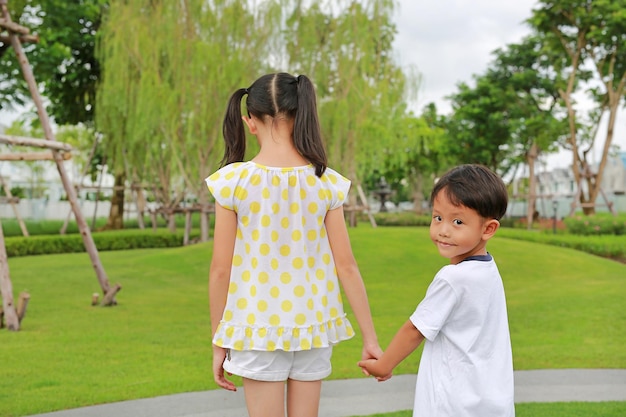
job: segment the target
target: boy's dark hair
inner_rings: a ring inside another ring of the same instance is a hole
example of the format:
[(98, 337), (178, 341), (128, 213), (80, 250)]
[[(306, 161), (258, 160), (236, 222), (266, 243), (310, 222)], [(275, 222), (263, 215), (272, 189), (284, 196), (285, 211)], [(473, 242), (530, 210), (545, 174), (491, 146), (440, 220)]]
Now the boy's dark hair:
[(474, 210), (482, 217), (488, 219), (493, 218), (499, 220), (505, 215), (508, 202), (508, 194), (505, 184), (499, 176), (485, 166), (474, 164), (467, 164), (453, 168), (441, 177), (434, 186), (430, 199), (431, 205), (438, 194), (443, 191), (454, 206), (464, 206)]
[(321, 136), (321, 130), (318, 117), (314, 86), (308, 77), (301, 75), (296, 77), (287, 73), (266, 74), (256, 80), (250, 87), (237, 90), (230, 98), (223, 124), (223, 134), (225, 142), (225, 151), (221, 166), (236, 162), (243, 161), (246, 147), (244, 126), (241, 117), (241, 100), (244, 95), (249, 94), (246, 100), (247, 114), (262, 119), (266, 116), (274, 117), (281, 116), (294, 120), (293, 141), (298, 152), (315, 167), (316, 175), (321, 176), (327, 167), (327, 159)]

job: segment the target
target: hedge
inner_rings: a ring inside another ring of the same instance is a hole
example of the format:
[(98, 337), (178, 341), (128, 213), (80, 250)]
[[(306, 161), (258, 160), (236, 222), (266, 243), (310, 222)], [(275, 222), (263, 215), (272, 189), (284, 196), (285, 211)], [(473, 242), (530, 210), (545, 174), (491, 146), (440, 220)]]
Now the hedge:
[[(92, 234), (95, 245), (99, 251), (107, 251), (149, 248), (162, 248), (183, 246), (184, 233), (182, 231), (173, 233), (166, 230), (130, 230), (126, 231), (116, 231), (98, 232)], [(5, 242), (7, 257), (13, 257), (47, 254), (72, 253), (86, 252), (81, 235), (77, 234), (68, 235), (46, 235), (26, 237), (6, 237)], [(190, 240), (199, 237), (199, 233), (191, 232)]]

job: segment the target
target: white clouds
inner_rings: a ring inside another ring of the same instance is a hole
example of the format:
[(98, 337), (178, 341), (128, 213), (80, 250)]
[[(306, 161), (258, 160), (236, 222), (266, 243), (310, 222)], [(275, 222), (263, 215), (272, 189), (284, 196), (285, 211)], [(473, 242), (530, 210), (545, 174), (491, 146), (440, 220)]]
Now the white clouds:
[(521, 40), (529, 31), (524, 22), (530, 15), (536, 0), (501, 1), (497, 0), (446, 0), (435, 2), (426, 2), (411, 0), (400, 0), (396, 19), (398, 32), (394, 46), (401, 65), (414, 65), (423, 77), (416, 109), (418, 110), (428, 103), (434, 101), (442, 111), (448, 112), (449, 106), (443, 97), (454, 92), (456, 84), (462, 81), (470, 81), (472, 75), (483, 72), (491, 59), (491, 52), (507, 44)]
[[(471, 82), (473, 75), (483, 73), (487, 68), (494, 50), (519, 41), (531, 32), (525, 22), (531, 15), (532, 9), (536, 6), (537, 0), (443, 0), (437, 1), (399, 0), (399, 8), (395, 20), (398, 32), (394, 44), (398, 61), (403, 66), (415, 66), (422, 79), (417, 101), (412, 109), (418, 113), (428, 103), (435, 102), (440, 113), (448, 113), (451, 107), (445, 97), (455, 92), (457, 84), (461, 82)], [(623, 108), (617, 121), (613, 143), (626, 150), (626, 119)], [(571, 163), (571, 155), (566, 152), (552, 158), (551, 164), (562, 166)], [(606, 132), (606, 127), (600, 129), (594, 154), (599, 157)]]

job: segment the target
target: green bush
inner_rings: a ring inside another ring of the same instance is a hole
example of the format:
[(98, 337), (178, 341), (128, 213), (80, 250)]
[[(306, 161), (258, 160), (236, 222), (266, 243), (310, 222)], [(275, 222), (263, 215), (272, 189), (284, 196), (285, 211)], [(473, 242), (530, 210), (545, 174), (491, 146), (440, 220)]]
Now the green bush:
[(622, 214), (615, 216), (608, 213), (603, 213), (590, 216), (577, 215), (572, 217), (568, 217), (563, 220), (569, 233), (577, 235), (589, 236), (594, 235), (622, 235), (626, 234), (626, 215)]
[[(23, 221), (30, 236), (45, 235), (58, 235), (64, 223), (64, 220), (31, 220), (27, 219)], [(2, 227), (5, 237), (14, 236), (22, 236), (22, 232), (18, 221), (14, 218), (2, 219)], [(124, 229), (139, 229), (138, 221), (135, 219), (124, 220)], [(185, 218), (184, 214), (177, 214), (175, 217), (175, 223), (177, 228), (183, 229), (185, 225)], [(66, 232), (68, 234), (78, 234), (79, 230), (75, 221), (69, 221)], [(93, 230), (99, 230), (106, 224), (107, 218), (97, 218), (93, 226)], [(199, 213), (193, 213), (191, 217), (192, 228), (199, 228), (200, 222), (200, 217)], [(157, 227), (162, 228), (167, 227), (167, 221), (161, 216), (157, 216)], [(144, 221), (146, 228), (152, 227), (150, 216), (145, 216)], [(212, 225), (214, 221), (214, 216), (210, 214), (209, 218)], [(87, 219), (88, 226), (92, 226), (92, 219)]]
[(395, 213), (388, 212), (382, 213), (378, 213), (374, 214), (374, 218), (378, 226), (429, 226), (431, 219), (430, 215), (418, 215), (412, 212), (399, 212)]
[[(99, 251), (109, 251), (148, 248), (178, 247), (183, 245), (184, 233), (180, 232), (172, 233), (166, 230), (159, 230), (155, 232), (151, 230), (125, 230), (121, 231), (114, 231), (93, 233), (94, 243)], [(86, 252), (81, 235), (75, 234), (68, 235), (51, 235), (24, 237), (7, 237), (5, 241), (7, 256), (12, 257), (47, 254)], [(199, 232), (191, 232), (190, 240), (199, 237)]]
[(501, 228), (498, 232), (498, 236), (515, 239), (529, 241), (574, 249), (589, 253), (594, 255), (626, 262), (626, 242), (624, 237), (607, 235), (599, 236), (584, 236), (569, 234), (553, 234), (545, 232), (520, 230), (520, 229)]

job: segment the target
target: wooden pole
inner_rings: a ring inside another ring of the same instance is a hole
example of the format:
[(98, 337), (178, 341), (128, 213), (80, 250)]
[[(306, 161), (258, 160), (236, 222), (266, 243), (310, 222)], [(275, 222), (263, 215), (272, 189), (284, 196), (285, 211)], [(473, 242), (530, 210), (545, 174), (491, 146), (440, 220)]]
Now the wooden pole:
[(360, 183), (358, 185), (357, 183), (357, 188), (358, 194), (361, 200), (369, 219), (372, 227), (375, 228), (377, 227), (377, 223), (376, 223), (375, 219), (370, 210), (369, 205), (362, 187)]
[[(87, 174), (90, 165), (95, 153), (98, 143), (98, 139), (96, 138), (91, 149), (87, 162), (83, 168), (81, 175), (80, 181), (82, 185), (82, 183), (84, 178)], [(71, 206), (69, 210), (63, 225), (60, 230), (60, 234), (65, 234), (67, 229), (72, 212)]]
[(29, 237), (29, 233), (23, 220), (20, 215), (19, 211), (14, 200), (10, 189), (4, 180), (4, 178), (0, 175), (0, 182), (5, 192), (5, 194), (8, 199), (8, 201), (11, 205), (23, 235), (24, 237)]
[(17, 314), (20, 324), (25, 316), (27, 308), (30, 298), (30, 294), (26, 292), (21, 292), (18, 298), (17, 309)]
[[(0, 134), (0, 143), (12, 145), (45, 148), (53, 150), (70, 152), (72, 151), (72, 147), (66, 143), (48, 140), (25, 137)], [(20, 64), (26, 65), (29, 71), (31, 71), (27, 60), (23, 63), (20, 59)], [(37, 96), (39, 103), (42, 107), (40, 96)], [(21, 50), (25, 60), (26, 58), (22, 48)], [(32, 78), (32, 82), (35, 83), (34, 78)], [(30, 72), (30, 76), (32, 77), (32, 72)], [(47, 121), (47, 112), (45, 115)], [(39, 94), (37, 90), (35, 90), (37, 94)]]
[(192, 226), (192, 214), (191, 210), (187, 210), (186, 212), (185, 210), (185, 225), (184, 232), (183, 245), (186, 246), (190, 243), (190, 237)]
[[(17, 153), (10, 153), (0, 154), (0, 161), (35, 161), (54, 160), (54, 156), (52, 152), (21, 152)], [(64, 160), (68, 160), (71, 159), (71, 153), (63, 152), (61, 155)]]
[[(56, 164), (69, 201), (74, 213), (78, 227), (82, 237), (85, 248), (89, 255), (101, 287), (104, 294), (109, 293), (110, 287), (109, 282), (98, 255), (98, 252), (89, 228), (82, 214), (76, 198), (76, 193), (72, 185), (63, 163), (63, 159), (58, 151), (53, 150)], [(48, 146), (44, 146), (49, 148), (56, 143), (56, 139), (52, 131), (47, 112), (43, 103), (31, 68), (18, 36), (14, 32), (9, 31), (11, 42), (37, 110)], [(4, 22), (12, 23), (7, 5), (5, 0), (0, 0)]]
[(4, 236), (1, 224), (0, 225), (0, 292), (2, 293), (3, 309), (4, 317), (8, 330), (15, 331), (19, 331), (20, 324), (18, 316), (14, 305), (12, 284), (10, 280), (10, 276)]

